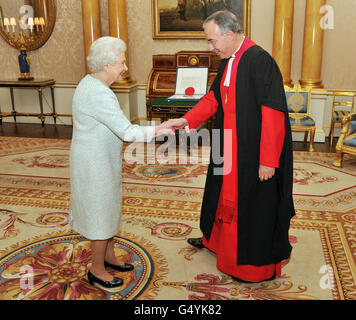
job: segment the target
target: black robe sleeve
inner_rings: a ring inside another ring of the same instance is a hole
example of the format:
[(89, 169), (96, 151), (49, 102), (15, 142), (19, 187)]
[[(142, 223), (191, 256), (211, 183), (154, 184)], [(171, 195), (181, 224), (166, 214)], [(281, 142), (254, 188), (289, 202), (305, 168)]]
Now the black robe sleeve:
[(282, 76), (278, 66), (274, 59), (265, 51), (262, 51), (257, 57), (256, 61), (255, 80), (255, 84), (257, 103), (260, 107), (263, 105), (283, 112), (287, 114), (288, 112), (285, 101), (285, 95)]

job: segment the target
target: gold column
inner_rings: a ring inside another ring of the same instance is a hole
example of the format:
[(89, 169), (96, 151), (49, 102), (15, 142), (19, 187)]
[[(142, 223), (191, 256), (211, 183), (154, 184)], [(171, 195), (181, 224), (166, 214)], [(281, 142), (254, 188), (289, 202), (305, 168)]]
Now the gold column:
[[(126, 11), (126, 0), (108, 0), (108, 5), (109, 27), (109, 34), (110, 36), (119, 38), (125, 42), (127, 48), (125, 53), (126, 59), (126, 65), (129, 66), (128, 43), (128, 33)], [(129, 85), (133, 83), (130, 77), (129, 70), (124, 75), (123, 80), (119, 82), (114, 84), (123, 85)]]
[(320, 21), (323, 15), (320, 12), (320, 8), (325, 5), (326, 0), (307, 0), (306, 3), (305, 20), (304, 37), (303, 52), (302, 73), (300, 83), (303, 86), (310, 86), (316, 88), (323, 88), (321, 77), (322, 56), (323, 48), (323, 40), (324, 32), (320, 25)]
[(86, 57), (88, 56), (90, 47), (93, 42), (97, 39), (101, 37), (101, 28), (100, 9), (100, 5), (99, 0), (82, 0), (82, 13), (83, 33), (84, 39), (85, 55), (85, 59), (86, 73), (90, 73), (87, 63)]
[[(108, 0), (109, 22), (109, 32), (110, 36), (122, 39), (126, 44), (126, 50), (125, 54), (126, 58), (126, 65), (129, 66), (129, 48), (127, 27), (126, 8), (126, 0)], [(118, 82), (114, 84), (123, 85), (129, 85), (135, 82), (131, 80), (129, 70), (124, 75), (123, 80)]]
[(292, 86), (291, 77), (290, 79), (291, 73), (292, 49), (293, 26), (294, 14), (294, 0), (275, 0), (275, 15), (274, 22), (273, 45), (273, 49), (272, 54), (278, 65), (281, 71), (283, 77), (283, 81), (285, 85)]

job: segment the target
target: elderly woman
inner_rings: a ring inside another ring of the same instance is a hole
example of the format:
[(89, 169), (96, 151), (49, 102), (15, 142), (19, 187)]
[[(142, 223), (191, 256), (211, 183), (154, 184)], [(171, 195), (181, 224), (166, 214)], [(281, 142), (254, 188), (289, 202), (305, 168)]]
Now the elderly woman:
[(149, 141), (154, 137), (161, 134), (173, 134), (172, 130), (168, 129), (164, 123), (157, 127), (132, 125), (123, 113), (116, 96), (110, 88), (111, 84), (122, 79), (123, 74), (128, 70), (125, 61), (126, 44), (121, 40), (113, 37), (103, 37), (98, 39), (92, 44), (87, 61), (92, 74), (85, 76), (78, 85), (73, 98), (72, 111), (74, 123), (70, 157), (71, 194), (70, 209), (70, 224), (74, 230), (91, 240), (91, 254), (92, 262), (88, 275), (89, 284), (96, 284), (108, 290), (121, 286), (124, 280), (112, 276), (104, 267), (110, 267), (122, 272), (133, 270), (134, 266), (118, 260), (115, 255), (113, 237), (119, 232), (122, 199), (121, 180), (121, 171), (122, 165), (121, 154), (123, 141)]

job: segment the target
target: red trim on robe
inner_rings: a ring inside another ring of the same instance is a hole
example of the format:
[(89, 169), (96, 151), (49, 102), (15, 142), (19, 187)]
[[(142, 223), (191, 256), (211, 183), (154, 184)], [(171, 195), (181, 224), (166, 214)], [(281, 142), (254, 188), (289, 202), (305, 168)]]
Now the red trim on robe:
[(217, 112), (218, 104), (217, 100), (215, 98), (214, 93), (215, 92), (211, 91), (201, 99), (196, 105), (181, 118), (185, 118), (188, 122), (189, 128), (191, 130), (196, 128), (201, 124), (207, 120)]
[(279, 160), (282, 150), (284, 141), (285, 133), (285, 117), (283, 112), (264, 106), (262, 106), (262, 123), (260, 149), (260, 164), (271, 167), (278, 168), (279, 166)]

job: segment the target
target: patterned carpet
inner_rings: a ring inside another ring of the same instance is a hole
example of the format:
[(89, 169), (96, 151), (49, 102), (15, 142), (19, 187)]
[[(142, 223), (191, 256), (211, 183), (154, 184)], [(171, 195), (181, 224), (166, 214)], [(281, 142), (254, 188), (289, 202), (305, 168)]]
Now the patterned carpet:
[(86, 275), (90, 259), (89, 241), (73, 231), (67, 224), (70, 193), (69, 166), (69, 153), (70, 141), (60, 140), (0, 137), (0, 300), (30, 299), (86, 299), (193, 300), (198, 299), (221, 300), (333, 300), (356, 299), (356, 160), (347, 157), (343, 168), (332, 167), (335, 154), (295, 152), (294, 197), (297, 214), (293, 219), (290, 230), (290, 240), (294, 248), (291, 259), (283, 262), (282, 277), (272, 281), (253, 284), (240, 283), (216, 269), (214, 254), (205, 249), (199, 250), (187, 245), (186, 238), (200, 236), (199, 215), (207, 167), (208, 149), (200, 150), (197, 156), (193, 151), (189, 165), (173, 162), (178, 156), (173, 149), (169, 155), (151, 145), (143, 149), (137, 146), (126, 146), (126, 155), (131, 154), (132, 158), (144, 160), (135, 165), (128, 161), (123, 164), (123, 213), (120, 233), (116, 237), (116, 255), (124, 261), (133, 263), (136, 267), (134, 271), (117, 275), (124, 278), (124, 285), (115, 292), (108, 292), (89, 285)]

